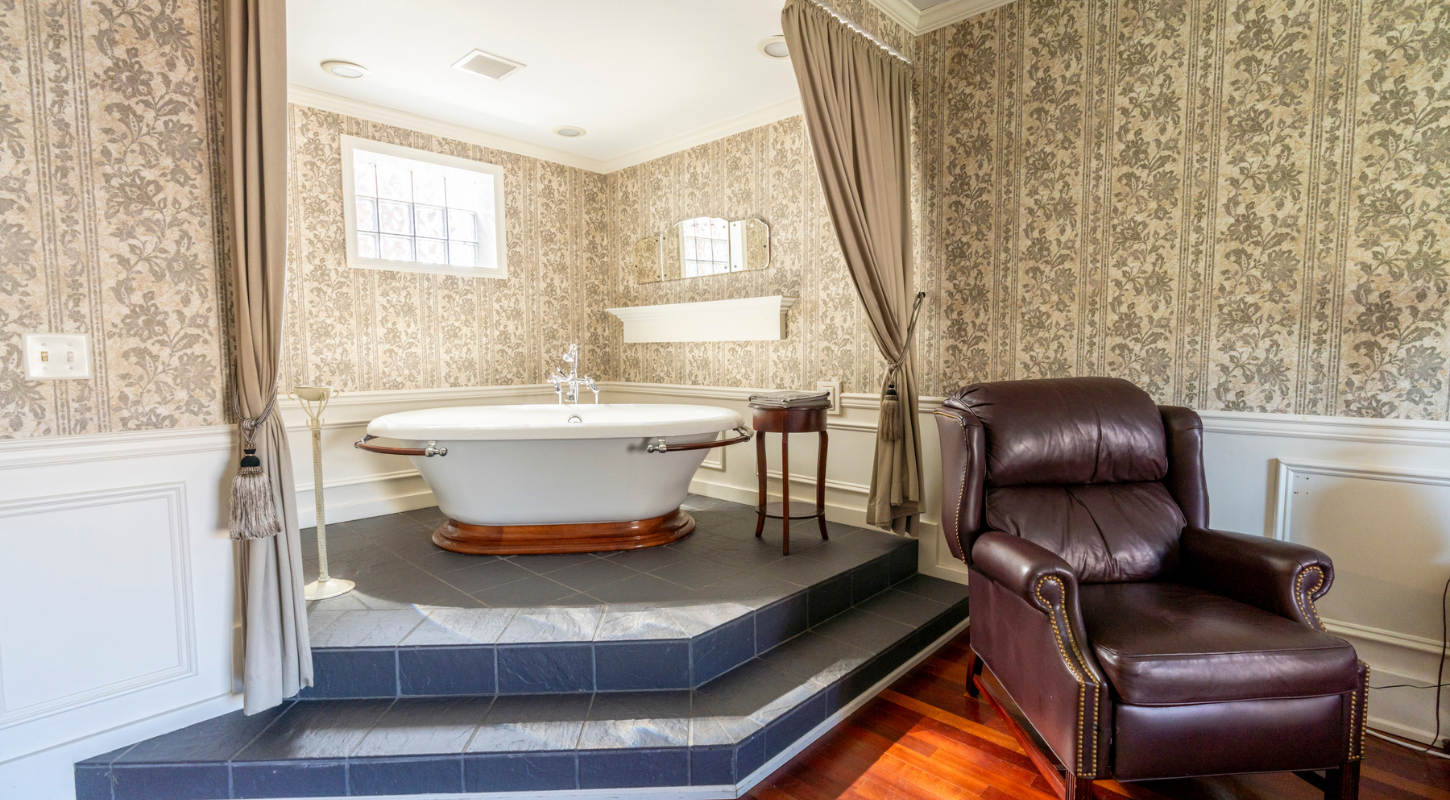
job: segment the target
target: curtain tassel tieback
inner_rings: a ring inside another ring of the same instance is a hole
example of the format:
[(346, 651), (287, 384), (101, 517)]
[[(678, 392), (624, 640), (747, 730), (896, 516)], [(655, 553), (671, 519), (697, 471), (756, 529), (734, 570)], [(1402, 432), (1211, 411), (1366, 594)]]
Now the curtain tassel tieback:
[(894, 378), (900, 373), (902, 366), (909, 357), (921, 306), (926, 296), (926, 292), (918, 292), (915, 298), (901, 357), (888, 365), (887, 376), (888, 382), (882, 396), (880, 404), (879, 423), (880, 427), (879, 438), (885, 441), (898, 441), (904, 437), (905, 418)]
[(880, 439), (887, 441), (896, 441), (901, 439), (903, 435), (902, 425), (903, 423), (899, 397), (894, 384), (889, 384), (880, 404), (880, 423), (881, 428)]
[(270, 481), (262, 466), (255, 443), (256, 431), (272, 413), (276, 398), (275, 393), (259, 416), (253, 419), (242, 417), (238, 400), (234, 393), (233, 400), (244, 445), (240, 468), (233, 482), (230, 501), (230, 532), (233, 539), (247, 540), (271, 537), (281, 532), (281, 525)]

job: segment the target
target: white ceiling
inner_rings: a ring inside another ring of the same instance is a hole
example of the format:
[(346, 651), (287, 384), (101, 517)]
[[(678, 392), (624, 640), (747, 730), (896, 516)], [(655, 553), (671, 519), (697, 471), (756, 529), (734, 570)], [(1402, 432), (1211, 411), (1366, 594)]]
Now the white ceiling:
[[(759, 39), (780, 33), (781, 0), (343, 0), (288, 0), (289, 83), (605, 162), (799, 97), (789, 62), (766, 59), (755, 50)], [(475, 48), (528, 65), (499, 81), (451, 69), (451, 64)], [(353, 61), (371, 69), (371, 76), (351, 81), (322, 72), (319, 63), (331, 59)], [(583, 126), (589, 134), (570, 140), (551, 133), (559, 125)], [(926, 7), (934, 0), (912, 0)]]

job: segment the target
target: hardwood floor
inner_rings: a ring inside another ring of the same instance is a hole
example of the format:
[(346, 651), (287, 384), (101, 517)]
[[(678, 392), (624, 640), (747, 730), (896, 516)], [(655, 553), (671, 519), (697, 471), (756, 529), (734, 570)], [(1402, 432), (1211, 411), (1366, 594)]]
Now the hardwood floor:
[[(1055, 795), (988, 704), (964, 696), (967, 635), (965, 631), (854, 714), (845, 722), (756, 786), (748, 796), (758, 800), (942, 800), (957, 798), (1055, 800)], [(1324, 795), (1290, 774), (1266, 774), (1124, 784), (1103, 780), (1094, 786), (1098, 800), (1126, 797), (1138, 800), (1319, 800)], [(1362, 772), (1361, 799), (1450, 800), (1450, 761), (1434, 758), (1371, 738)]]

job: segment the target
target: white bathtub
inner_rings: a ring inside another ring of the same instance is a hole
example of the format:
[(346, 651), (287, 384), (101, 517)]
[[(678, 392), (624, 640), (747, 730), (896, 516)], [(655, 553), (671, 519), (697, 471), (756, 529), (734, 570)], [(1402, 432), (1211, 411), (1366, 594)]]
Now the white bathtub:
[(408, 447), (425, 447), (431, 440), (448, 449), (446, 457), (410, 457), (433, 491), (441, 511), (455, 522), (481, 526), (553, 525), (634, 521), (664, 516), (678, 509), (686, 495), (691, 478), (709, 451), (650, 453), (645, 448), (665, 436), (670, 444), (701, 443), (743, 423), (738, 412), (709, 406), (662, 404), (542, 404), (440, 408), (395, 413), (374, 419), (366, 430), (372, 436), (400, 440)]

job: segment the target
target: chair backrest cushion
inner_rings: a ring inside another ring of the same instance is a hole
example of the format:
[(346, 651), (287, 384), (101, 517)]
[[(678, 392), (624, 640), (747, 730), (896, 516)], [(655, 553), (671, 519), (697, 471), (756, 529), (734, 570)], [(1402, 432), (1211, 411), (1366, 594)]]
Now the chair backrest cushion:
[(1185, 524), (1181, 510), (1162, 483), (1150, 481), (1133, 483), (995, 487), (987, 489), (985, 515), (988, 528), (1018, 535), (1055, 553), (1067, 561), (1082, 584), (1154, 580), (1171, 574), (1178, 566), (1178, 541)]
[(986, 430), (986, 486), (1112, 483), (1163, 480), (1169, 467), (1161, 413), (1151, 397), (1129, 381), (1111, 378), (1066, 378), (979, 383), (962, 389), (949, 401), (976, 414)]
[(1073, 566), (1081, 581), (1089, 583), (1149, 580), (1166, 575), (1177, 568), (1177, 541), (1186, 523), (1182, 510), (1162, 482), (1168, 474), (1168, 451), (1161, 411), (1149, 395), (1129, 381), (1110, 378), (1066, 378), (973, 384), (957, 392), (948, 403), (971, 412), (981, 421), (985, 436), (985, 526), (1021, 536), (1058, 554)]

